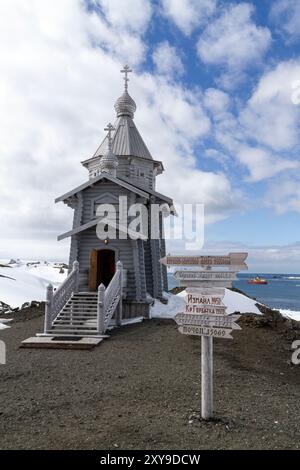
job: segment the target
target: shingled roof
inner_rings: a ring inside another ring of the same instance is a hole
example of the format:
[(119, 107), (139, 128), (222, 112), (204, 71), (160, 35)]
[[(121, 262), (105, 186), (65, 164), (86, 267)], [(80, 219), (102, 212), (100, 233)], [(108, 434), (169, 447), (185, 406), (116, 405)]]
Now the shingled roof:
[[(134, 123), (132, 118), (128, 115), (120, 115), (117, 119), (114, 125), (115, 129), (112, 134), (112, 150), (115, 155), (120, 156), (131, 156), (144, 158), (152, 161), (153, 159), (148, 149)], [(107, 135), (93, 156), (96, 157), (104, 155), (108, 148), (108, 140)]]

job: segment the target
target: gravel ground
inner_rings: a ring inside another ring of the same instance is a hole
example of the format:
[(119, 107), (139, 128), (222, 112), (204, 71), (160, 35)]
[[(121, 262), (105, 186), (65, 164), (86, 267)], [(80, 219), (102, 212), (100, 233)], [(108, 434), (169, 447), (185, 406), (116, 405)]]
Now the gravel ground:
[(39, 307), (18, 312), (18, 321), (13, 323), (11, 329), (1, 331), (1, 339), (7, 343), (7, 365), (0, 367), (0, 449), (141, 449), (145, 450), (166, 449), (300, 449), (300, 366), (291, 365), (291, 342), (300, 332), (277, 318), (259, 319), (250, 316), (241, 320), (242, 331), (234, 332), (234, 340), (214, 340), (215, 420), (208, 422), (199, 420), (200, 396), (200, 338), (180, 335), (173, 321), (149, 321), (115, 330), (109, 339), (92, 351), (46, 350), (28, 350), (19, 348), (21, 341), (42, 330), (43, 320)]

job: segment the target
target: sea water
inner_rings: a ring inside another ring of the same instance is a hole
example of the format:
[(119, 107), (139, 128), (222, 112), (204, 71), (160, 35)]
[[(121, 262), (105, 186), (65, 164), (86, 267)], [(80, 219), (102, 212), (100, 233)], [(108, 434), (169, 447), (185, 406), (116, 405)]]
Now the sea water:
[[(237, 274), (238, 280), (233, 283), (233, 287), (239, 289), (260, 302), (273, 308), (291, 310), (300, 312), (300, 274), (276, 274), (254, 273), (241, 273)], [(252, 285), (247, 283), (248, 280), (257, 276), (262, 277), (268, 281), (268, 285)], [(170, 272), (168, 275), (169, 290), (179, 285), (177, 281)]]

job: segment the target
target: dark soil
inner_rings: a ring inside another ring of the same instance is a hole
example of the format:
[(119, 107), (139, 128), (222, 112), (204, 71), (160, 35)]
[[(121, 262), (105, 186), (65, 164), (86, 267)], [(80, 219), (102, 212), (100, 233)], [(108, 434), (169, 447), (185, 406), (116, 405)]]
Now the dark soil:
[(239, 320), (243, 330), (234, 332), (234, 340), (214, 340), (214, 390), (215, 420), (208, 422), (199, 420), (200, 398), (200, 338), (181, 335), (173, 321), (152, 320), (113, 331), (110, 338), (91, 351), (47, 350), (19, 349), (21, 341), (41, 331), (43, 325), (42, 308), (23, 309), (11, 329), (0, 332), (0, 337), (7, 344), (7, 365), (0, 366), (0, 449), (228, 449), (300, 449), (300, 366), (291, 365), (291, 341), (299, 336), (298, 324), (283, 320), (278, 314), (267, 312), (264, 317), (246, 316)]

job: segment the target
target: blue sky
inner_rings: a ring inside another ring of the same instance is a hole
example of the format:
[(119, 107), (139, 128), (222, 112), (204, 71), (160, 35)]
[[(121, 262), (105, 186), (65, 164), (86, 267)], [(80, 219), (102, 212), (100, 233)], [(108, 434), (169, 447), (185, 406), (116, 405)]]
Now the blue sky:
[(88, 0), (61, 0), (59, 10), (51, 0), (35, 1), (3, 0), (0, 7), (0, 45), (2, 59), (0, 82), (2, 87), (0, 121), (3, 132), (0, 142), (1, 162), (1, 200), (5, 202), (0, 211), (2, 223), (0, 257), (67, 257), (68, 244), (57, 244), (55, 237), (71, 225), (70, 209), (53, 205), (53, 198), (86, 180), (87, 175), (79, 162), (93, 154), (103, 137), (105, 124), (114, 119), (113, 103), (123, 90), (119, 70), (126, 61), (134, 68), (129, 90), (137, 103), (136, 124), (154, 157), (164, 162), (166, 171), (158, 183), (159, 190), (184, 202), (204, 202), (207, 218), (205, 233), (207, 248), (226, 251), (230, 248), (248, 250), (251, 270), (300, 272), (300, 161), (299, 156), (300, 82), (300, 3), (292, 0), (258, 1), (179, 0)]

